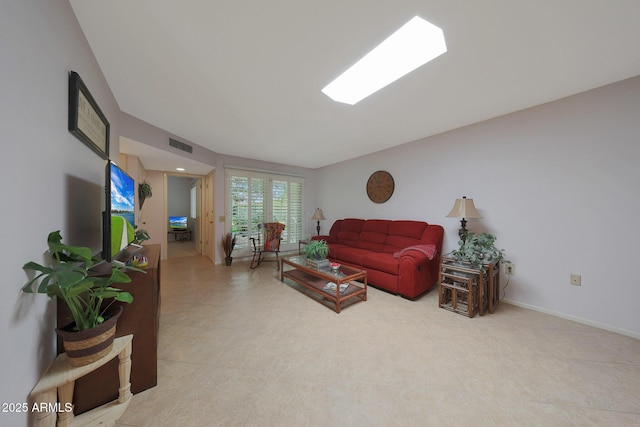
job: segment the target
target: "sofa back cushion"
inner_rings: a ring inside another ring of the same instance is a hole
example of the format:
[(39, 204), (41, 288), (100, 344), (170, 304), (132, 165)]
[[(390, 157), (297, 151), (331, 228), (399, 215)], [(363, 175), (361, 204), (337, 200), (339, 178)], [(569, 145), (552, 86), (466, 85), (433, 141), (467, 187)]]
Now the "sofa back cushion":
[[(350, 218), (341, 220), (340, 226), (336, 231), (335, 237), (338, 239), (339, 243), (351, 246), (356, 246), (360, 238), (360, 232), (366, 220), (361, 219), (357, 219)], [(332, 232), (334, 231), (332, 226)]]
[(344, 220), (342, 219), (338, 220), (336, 220), (333, 224), (330, 230), (329, 235), (335, 238), (337, 238), (337, 235), (340, 230), (342, 224)]
[(388, 232), (391, 221), (387, 220), (368, 220), (363, 224), (358, 242), (354, 245), (359, 248), (370, 250), (376, 252), (382, 252), (388, 237)]
[(394, 254), (408, 247), (416, 245), (435, 244), (438, 251), (442, 246), (443, 227), (431, 225), (425, 222), (408, 220), (378, 220), (374, 219), (368, 220), (353, 218), (336, 220), (332, 226), (329, 234), (335, 239), (337, 243), (361, 249), (365, 249), (380, 253)]
[(420, 244), (424, 232), (428, 225), (426, 222), (403, 220), (392, 221), (389, 227), (388, 235), (384, 247), (382, 251), (388, 253), (395, 253), (407, 247)]

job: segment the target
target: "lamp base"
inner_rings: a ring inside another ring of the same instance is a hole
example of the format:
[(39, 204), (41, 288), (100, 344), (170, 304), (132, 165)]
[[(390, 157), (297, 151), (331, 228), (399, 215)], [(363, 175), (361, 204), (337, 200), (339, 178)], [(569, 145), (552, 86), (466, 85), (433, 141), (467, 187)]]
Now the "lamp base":
[(468, 231), (466, 228), (466, 224), (467, 222), (465, 218), (461, 219), (461, 227), (458, 232), (459, 237), (463, 244), (466, 242)]
[(317, 226), (316, 228), (318, 237), (320, 234), (320, 228), (321, 230), (319, 219), (317, 222)]

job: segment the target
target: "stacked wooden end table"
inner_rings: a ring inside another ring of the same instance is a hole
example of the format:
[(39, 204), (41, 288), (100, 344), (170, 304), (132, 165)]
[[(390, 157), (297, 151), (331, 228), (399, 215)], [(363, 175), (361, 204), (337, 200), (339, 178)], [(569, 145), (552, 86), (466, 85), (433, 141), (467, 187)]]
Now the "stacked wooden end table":
[[(330, 267), (322, 267), (318, 268), (308, 263), (305, 256), (298, 255), (296, 256), (285, 257), (281, 259), (281, 281), (287, 278), (299, 284), (310, 291), (314, 294), (326, 299), (335, 306), (334, 310), (339, 314), (344, 303), (354, 298), (365, 301), (367, 297), (367, 275), (366, 271), (347, 266), (342, 266), (334, 272)], [(335, 283), (335, 289), (331, 290), (326, 288), (328, 283)]]
[(460, 263), (449, 254), (442, 256), (438, 282), (440, 307), (472, 318), (477, 314), (493, 313), (499, 302), (499, 261), (484, 263), (482, 268), (477, 268), (469, 263)]

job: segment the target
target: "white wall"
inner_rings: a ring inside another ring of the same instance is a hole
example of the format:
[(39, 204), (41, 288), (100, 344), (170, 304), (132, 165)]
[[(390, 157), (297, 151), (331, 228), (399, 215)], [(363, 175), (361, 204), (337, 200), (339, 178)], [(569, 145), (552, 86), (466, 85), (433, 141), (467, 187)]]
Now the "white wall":
[[(497, 245), (507, 250), (507, 256), (515, 263), (516, 271), (506, 291), (507, 300), (640, 338), (640, 282), (633, 267), (637, 262), (636, 248), (640, 235), (637, 224), (640, 206), (640, 76), (588, 92), (321, 169), (318, 175), (318, 203), (327, 218), (322, 230), (327, 230), (335, 219), (349, 217), (425, 220), (446, 227), (445, 252), (456, 248), (459, 220), (445, 217), (456, 199), (465, 195), (472, 199), (484, 218), (469, 221), (468, 228), (476, 232), (488, 231), (498, 235)], [(376, 205), (367, 199), (365, 187), (369, 175), (379, 169), (390, 171), (395, 179), (396, 191), (386, 204)], [(572, 273), (582, 275), (582, 287), (569, 286), (569, 278)]]
[(190, 192), (194, 178), (174, 176), (169, 175), (167, 178), (168, 196), (167, 201), (168, 216), (185, 216), (190, 217), (190, 210), (191, 202)]
[[(0, 51), (2, 74), (0, 81), (0, 127), (3, 139), (0, 158), (0, 196), (3, 205), (0, 218), (3, 228), (2, 262), (3, 278), (0, 287), (0, 376), (3, 385), (0, 389), (0, 403), (25, 403), (31, 390), (55, 355), (55, 306), (46, 296), (22, 294), (20, 290), (28, 278), (21, 266), (29, 260), (42, 261), (46, 246), (46, 235), (59, 228), (64, 239), (69, 229), (67, 221), (71, 207), (67, 206), (67, 183), (70, 176), (98, 186), (104, 186), (105, 162), (67, 131), (68, 74), (71, 69), (78, 72), (110, 122), (112, 153), (118, 153), (118, 117), (120, 112), (69, 5), (66, 0), (3, 0), (0, 16)], [(13, 426), (27, 425), (28, 415), (1, 412), (0, 425)]]
[(167, 229), (167, 224), (168, 218), (164, 204), (164, 198), (166, 194), (164, 188), (166, 180), (166, 173), (159, 171), (146, 171), (146, 180), (151, 186), (153, 190), (153, 196), (145, 201), (141, 214), (142, 223), (140, 227), (148, 231), (150, 238), (145, 244), (162, 244), (162, 248), (163, 258), (166, 258), (166, 249), (164, 245)]

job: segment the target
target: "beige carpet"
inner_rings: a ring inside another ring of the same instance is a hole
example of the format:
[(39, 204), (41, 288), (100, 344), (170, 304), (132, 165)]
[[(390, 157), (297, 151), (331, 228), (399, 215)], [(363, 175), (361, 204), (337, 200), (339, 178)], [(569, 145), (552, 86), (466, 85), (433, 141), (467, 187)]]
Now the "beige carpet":
[(470, 319), (438, 308), (435, 290), (414, 302), (371, 288), (367, 302), (358, 302), (336, 313), (280, 281), (273, 263), (249, 271), (247, 263), (234, 262), (233, 267), (213, 266), (203, 257), (171, 258), (162, 264), (162, 310), (160, 330), (158, 386), (137, 395), (118, 425), (122, 426), (535, 426), (640, 426), (640, 341), (570, 321), (502, 303), (494, 314)]

